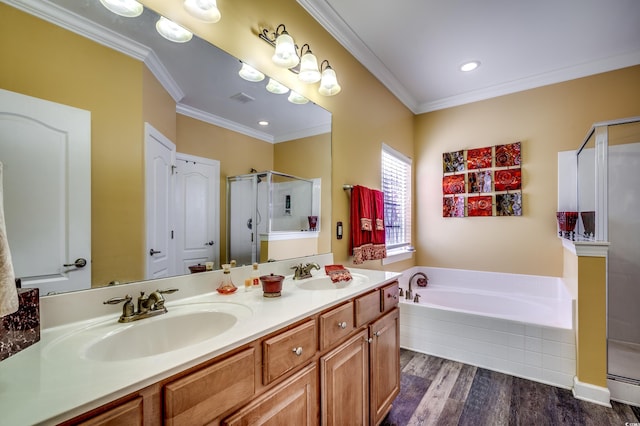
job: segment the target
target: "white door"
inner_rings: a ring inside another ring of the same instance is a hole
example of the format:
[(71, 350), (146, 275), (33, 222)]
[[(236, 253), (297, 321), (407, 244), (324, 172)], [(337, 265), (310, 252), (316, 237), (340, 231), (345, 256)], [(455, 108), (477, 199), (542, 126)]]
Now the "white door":
[(220, 267), (219, 256), (219, 161), (177, 153), (176, 163), (176, 217), (175, 226), (176, 274), (190, 274), (188, 267), (192, 265), (203, 264), (208, 261), (213, 261), (216, 267)]
[(176, 148), (172, 142), (149, 124), (145, 122), (145, 188), (146, 242), (145, 255), (147, 260), (146, 265), (145, 279), (154, 279), (175, 275), (173, 259), (173, 246), (171, 238), (173, 219), (172, 215), (174, 186), (173, 168), (174, 168)]
[(4, 186), (3, 190), (7, 233), (16, 277), (22, 279), (23, 287), (39, 287), (41, 295), (91, 288), (91, 113), (87, 111), (0, 89), (0, 160), (4, 165)]

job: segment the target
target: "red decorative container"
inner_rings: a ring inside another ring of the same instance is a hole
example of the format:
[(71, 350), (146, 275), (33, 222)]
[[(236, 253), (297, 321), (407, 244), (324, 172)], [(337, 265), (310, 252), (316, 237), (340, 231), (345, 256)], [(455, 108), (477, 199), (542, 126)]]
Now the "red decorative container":
[(568, 239), (575, 240), (575, 234), (574, 230), (578, 219), (578, 212), (557, 212), (557, 218), (559, 229), (560, 229), (559, 236), (563, 236)]
[(275, 275), (273, 274), (260, 276), (260, 280), (262, 284), (263, 290), (263, 296), (271, 298), (274, 297), (281, 297), (282, 283), (285, 277), (281, 275)]

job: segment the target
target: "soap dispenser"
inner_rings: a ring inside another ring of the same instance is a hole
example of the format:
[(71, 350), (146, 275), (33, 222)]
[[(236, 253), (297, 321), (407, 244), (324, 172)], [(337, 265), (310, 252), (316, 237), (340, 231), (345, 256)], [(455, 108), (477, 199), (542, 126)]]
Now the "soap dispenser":
[(236, 292), (237, 288), (233, 283), (231, 278), (230, 267), (229, 263), (222, 265), (223, 269), (223, 274), (222, 279), (217, 289), (218, 293), (223, 294), (230, 294)]

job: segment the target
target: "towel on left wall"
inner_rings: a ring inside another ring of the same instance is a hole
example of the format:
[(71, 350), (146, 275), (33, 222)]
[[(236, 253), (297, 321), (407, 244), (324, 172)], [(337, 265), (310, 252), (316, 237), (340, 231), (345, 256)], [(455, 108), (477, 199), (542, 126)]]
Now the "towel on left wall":
[(8, 242), (5, 223), (3, 193), (3, 166), (0, 161), (0, 317), (14, 313), (19, 309), (19, 304), (11, 255)]

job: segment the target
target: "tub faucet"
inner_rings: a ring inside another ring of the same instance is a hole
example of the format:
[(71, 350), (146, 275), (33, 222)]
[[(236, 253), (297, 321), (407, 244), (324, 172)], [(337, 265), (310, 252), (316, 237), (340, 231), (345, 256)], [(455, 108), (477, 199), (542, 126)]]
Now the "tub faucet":
[(406, 291), (405, 296), (407, 300), (411, 300), (412, 298), (412, 283), (413, 279), (417, 276), (421, 276), (424, 281), (425, 281), (425, 286), (424, 284), (425, 287), (427, 282), (428, 284), (428, 279), (427, 275), (421, 272), (417, 272), (412, 275), (409, 279), (408, 284), (408, 288)]

